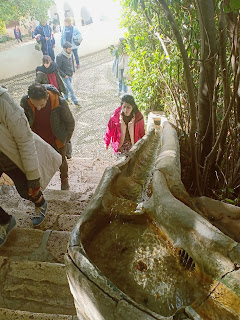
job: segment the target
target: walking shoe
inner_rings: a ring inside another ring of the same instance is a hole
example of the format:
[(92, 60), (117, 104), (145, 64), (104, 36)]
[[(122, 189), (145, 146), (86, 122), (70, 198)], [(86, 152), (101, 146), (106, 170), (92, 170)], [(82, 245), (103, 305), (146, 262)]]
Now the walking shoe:
[(80, 67), (79, 63), (77, 66), (77, 69), (81, 68)]
[(61, 182), (61, 190), (69, 190), (70, 187), (68, 182), (68, 178), (64, 178), (66, 179), (62, 179)]
[(8, 223), (4, 225), (0, 225), (0, 246), (2, 246), (5, 242), (9, 234), (14, 228), (16, 225), (16, 221), (14, 217), (12, 215), (9, 222), (10, 223)]
[(35, 211), (34, 215), (32, 219), (32, 225), (35, 226), (39, 226), (44, 220), (46, 216), (47, 212), (48, 204), (46, 200), (45, 200), (44, 204), (40, 207), (35, 207)]
[(80, 104), (78, 101), (76, 102), (73, 103), (77, 106), (80, 106)]

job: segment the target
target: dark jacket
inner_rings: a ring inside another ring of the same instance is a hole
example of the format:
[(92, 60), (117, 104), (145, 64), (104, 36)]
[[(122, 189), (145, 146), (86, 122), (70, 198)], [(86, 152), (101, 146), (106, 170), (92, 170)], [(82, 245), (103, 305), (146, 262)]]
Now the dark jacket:
[[(68, 105), (67, 101), (61, 97), (58, 91), (54, 86), (50, 85), (45, 85), (47, 89), (50, 96), (51, 102), (51, 124), (52, 130), (56, 138), (57, 138), (56, 143), (57, 147), (60, 148), (62, 147), (70, 140), (74, 130), (75, 125), (75, 121), (71, 112)], [(31, 128), (34, 127), (34, 116), (35, 112), (34, 107), (31, 102), (28, 98), (28, 94), (22, 97), (20, 104), (22, 108), (23, 108), (29, 122)]]
[[(49, 55), (52, 59), (53, 62), (55, 60), (55, 56), (54, 52), (53, 47), (55, 44), (55, 40), (53, 36), (51, 27), (48, 25), (44, 26), (40, 25), (38, 25), (34, 31), (34, 34), (35, 36), (40, 35), (39, 41), (40, 40), (42, 44), (42, 48), (41, 49), (44, 55)], [(44, 39), (48, 36), (49, 40)]]
[(47, 68), (43, 65), (37, 67), (36, 70), (36, 75), (35, 82), (42, 84), (49, 84), (49, 80), (47, 76), (48, 73), (52, 73), (47, 71), (52, 71), (55, 73), (57, 82), (59, 87), (59, 92), (65, 94), (67, 92), (63, 81), (57, 69), (55, 62), (52, 62), (53, 67), (52, 70), (47, 70), (50, 68)]
[(64, 78), (67, 76), (65, 75), (72, 77), (73, 73), (75, 70), (74, 66), (73, 55), (71, 55), (71, 58), (67, 58), (66, 56), (61, 53), (57, 55), (56, 59), (57, 67), (62, 78)]

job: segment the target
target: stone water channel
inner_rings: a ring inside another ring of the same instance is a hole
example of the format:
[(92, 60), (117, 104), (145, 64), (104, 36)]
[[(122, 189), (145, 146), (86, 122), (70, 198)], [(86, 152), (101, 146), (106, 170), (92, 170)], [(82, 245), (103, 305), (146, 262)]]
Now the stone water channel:
[[(131, 152), (114, 166), (106, 169), (96, 192), (73, 232), (71, 236), (66, 262), (70, 287), (75, 300), (78, 317), (83, 320), (172, 319), (199, 319), (224, 320), (239, 319), (240, 310), (239, 273), (239, 245), (212, 226), (195, 212), (175, 198), (169, 200), (168, 191), (177, 187), (183, 188), (180, 181), (179, 157), (176, 137), (170, 125), (165, 123), (165, 133), (162, 138), (161, 130), (153, 130), (133, 147)], [(168, 178), (164, 179), (160, 176), (164, 171)], [(224, 277), (230, 277), (227, 282), (221, 281)], [(178, 201), (176, 207), (173, 201)], [(165, 203), (161, 198), (166, 198)], [(171, 170), (177, 170), (172, 174)], [(170, 212), (173, 206), (174, 212)]]
[[(183, 268), (176, 254), (161, 230), (157, 225), (148, 212), (142, 208), (144, 199), (145, 201), (151, 196), (151, 182), (153, 165), (159, 152), (160, 140), (156, 135), (149, 144), (145, 154), (138, 158), (134, 164), (132, 172), (127, 171), (114, 181), (112, 188), (112, 197), (108, 219), (98, 224), (99, 228), (96, 232), (83, 243), (85, 250), (89, 257), (99, 268), (104, 274), (111, 281), (122, 291), (127, 294), (138, 303), (142, 304), (151, 310), (164, 316), (168, 316), (184, 305), (190, 304), (196, 300), (198, 295), (204, 294), (204, 285), (201, 284), (201, 280), (194, 270), (188, 270)], [(128, 181), (128, 174), (130, 174), (130, 181)]]

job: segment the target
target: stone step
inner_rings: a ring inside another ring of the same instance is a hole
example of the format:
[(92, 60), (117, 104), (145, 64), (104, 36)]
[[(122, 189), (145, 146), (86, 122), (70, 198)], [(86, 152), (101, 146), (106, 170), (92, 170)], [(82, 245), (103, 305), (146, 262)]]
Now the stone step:
[(0, 300), (0, 308), (31, 312), (36, 313), (71, 315), (76, 315), (73, 299), (69, 287), (64, 264), (46, 262), (32, 261), (15, 261), (6, 257), (0, 257), (0, 279), (1, 283)]
[(16, 310), (1, 308), (0, 309), (0, 319), (3, 320), (77, 320), (77, 316), (67, 315), (54, 314), (38, 313), (29, 312)]
[(48, 214), (43, 223), (37, 228), (32, 228), (31, 217), (34, 211), (34, 205), (28, 201), (21, 198), (5, 175), (0, 183), (5, 183), (1, 189), (0, 205), (10, 214), (14, 215), (18, 225), (10, 234), (6, 242), (0, 249), (0, 320), (77, 320), (73, 299), (68, 285), (64, 263), (64, 255), (66, 251), (70, 233), (90, 200), (99, 182), (106, 167), (112, 165), (113, 161), (108, 160), (73, 158), (69, 163), (69, 177), (70, 191), (61, 191), (59, 173), (57, 172), (46, 190), (44, 190), (44, 195), (48, 202)]
[[(76, 224), (78, 220), (80, 217), (80, 215), (66, 214), (63, 213), (59, 214), (54, 210), (53, 211), (50, 203), (49, 206), (48, 213), (43, 223), (39, 226), (38, 226), (36, 230), (40, 230), (44, 231), (49, 229), (57, 231), (66, 231), (71, 232)], [(8, 213), (9, 214), (14, 216), (16, 220), (18, 228), (33, 229), (31, 218), (32, 216), (27, 209), (25, 210), (20, 210), (9, 207), (4, 206), (4, 208)], [(67, 209), (67, 204), (66, 207)]]
[[(96, 186), (89, 188), (88, 186), (84, 188), (82, 192), (62, 191), (63, 190), (48, 189), (44, 190), (44, 196), (48, 202), (48, 212), (56, 214), (66, 214), (77, 215), (81, 214), (90, 200), (95, 190)], [(0, 196), (0, 205), (7, 211), (13, 209), (19, 210), (22, 212), (26, 212), (30, 215), (32, 215), (34, 211), (34, 206), (31, 202), (20, 197), (15, 188), (16, 187), (8, 187), (4, 194)]]
[[(112, 165), (115, 161), (112, 159), (107, 159), (103, 160), (90, 158), (75, 158), (75, 157), (68, 161), (69, 169), (69, 179), (70, 189), (75, 192), (80, 192), (85, 193), (83, 189), (90, 188), (95, 189), (99, 182), (104, 172), (107, 167)], [(50, 189), (60, 189), (60, 183), (59, 172), (57, 172), (52, 179), (48, 187)]]
[(66, 251), (69, 238), (71, 232), (64, 231), (60, 231), (50, 230), (44, 231), (36, 229), (15, 228), (9, 235), (7, 240), (5, 244), (0, 247), (0, 256), (4, 256), (17, 260), (47, 261), (62, 263), (64, 262), (64, 255)]

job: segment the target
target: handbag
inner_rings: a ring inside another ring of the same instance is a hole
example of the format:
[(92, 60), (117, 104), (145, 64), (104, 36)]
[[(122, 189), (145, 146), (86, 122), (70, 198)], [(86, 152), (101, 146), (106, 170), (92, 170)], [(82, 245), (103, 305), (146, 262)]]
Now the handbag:
[(79, 46), (81, 44), (82, 40), (83, 39), (73, 39), (74, 44), (77, 46)]
[(41, 42), (37, 42), (35, 45), (35, 49), (38, 51), (41, 51), (42, 47), (42, 43)]

